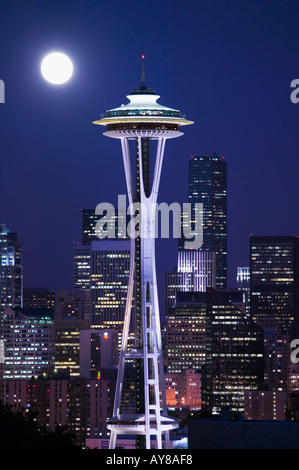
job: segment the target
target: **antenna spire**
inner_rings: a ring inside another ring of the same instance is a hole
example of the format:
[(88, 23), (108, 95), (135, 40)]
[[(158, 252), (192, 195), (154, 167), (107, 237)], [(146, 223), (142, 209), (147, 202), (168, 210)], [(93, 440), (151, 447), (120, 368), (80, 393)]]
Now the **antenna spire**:
[(142, 75), (141, 88), (139, 89), (146, 89), (145, 80), (145, 75), (144, 60), (145, 58), (144, 53), (141, 58), (142, 58)]

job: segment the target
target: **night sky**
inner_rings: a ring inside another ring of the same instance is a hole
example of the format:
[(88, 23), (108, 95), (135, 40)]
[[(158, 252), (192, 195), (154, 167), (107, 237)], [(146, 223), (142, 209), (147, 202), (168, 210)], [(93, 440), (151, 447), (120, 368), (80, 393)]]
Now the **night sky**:
[[(105, 111), (127, 102), (126, 95), (141, 84), (141, 54), (145, 54), (146, 84), (161, 95), (159, 103), (181, 110), (196, 124), (183, 128), (184, 136), (167, 142), (158, 202), (188, 202), (188, 161), (191, 155), (204, 155), (216, 153), (228, 161), (228, 237), (229, 287), (235, 286), (236, 267), (249, 265), (249, 235), (299, 234), (298, 136), (299, 106), (290, 102), (291, 81), (299, 77), (299, 0), (201, 0), (169, 1), (159, 0), (61, 1), (5, 0), (0, 3), (0, 79), (4, 80), (6, 88), (6, 104), (0, 104), (0, 221), (17, 233), (23, 248), (24, 287), (72, 288), (72, 258), (73, 242), (81, 240), (81, 208), (95, 208), (100, 201), (116, 203), (118, 194), (126, 194), (120, 142), (103, 136), (101, 127), (91, 124)], [(45, 54), (54, 50), (65, 52), (72, 59), (75, 69), (74, 77), (65, 85), (55, 86), (48, 83), (41, 76), (40, 63)], [(157, 242), (159, 283), (164, 284), (163, 273), (176, 265), (177, 240)]]

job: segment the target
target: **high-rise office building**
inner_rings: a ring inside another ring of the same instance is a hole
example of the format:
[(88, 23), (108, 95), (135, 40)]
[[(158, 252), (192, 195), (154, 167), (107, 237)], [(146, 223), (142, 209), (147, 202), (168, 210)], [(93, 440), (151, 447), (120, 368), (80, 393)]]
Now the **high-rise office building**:
[[(122, 332), (124, 323), (125, 307), (129, 279), (130, 259), (130, 242), (126, 237), (122, 236), (121, 227), (124, 228), (124, 224), (119, 222), (119, 218), (123, 216), (117, 212), (109, 215), (108, 222), (106, 216), (106, 222), (110, 228), (114, 226), (116, 238), (109, 238), (99, 239), (97, 236), (96, 228), (101, 216), (95, 214), (95, 210), (82, 210), (82, 245), (74, 244), (73, 284), (76, 291), (84, 293), (82, 291), (90, 292), (91, 312), (90, 320), (92, 329), (114, 329), (118, 331), (118, 349), (120, 350)], [(134, 341), (134, 327), (129, 335), (130, 341)], [(120, 230), (119, 236), (117, 238), (117, 230)]]
[(187, 282), (187, 286), (193, 286), (193, 273), (179, 273), (175, 270), (174, 272), (165, 274), (165, 317), (167, 317), (171, 308), (175, 306), (178, 291), (179, 292), (184, 291)]
[(97, 235), (97, 224), (102, 216), (95, 214), (95, 210), (85, 209), (82, 212), (82, 245), (74, 244), (74, 251), (73, 280), (74, 289), (83, 289), (90, 290), (91, 304), (91, 326), (94, 328), (100, 328), (104, 329), (111, 328), (122, 331), (124, 318), (124, 311), (127, 293), (129, 279), (130, 259), (130, 242), (122, 232), (117, 236), (119, 227), (127, 227), (122, 223), (119, 224), (119, 218), (123, 215), (117, 211), (108, 218), (107, 225), (115, 228), (115, 237), (111, 238), (107, 237), (103, 239), (99, 239)]
[[(82, 245), (90, 245), (92, 241), (99, 241), (99, 234), (97, 230), (97, 223), (100, 221), (104, 214), (97, 214), (95, 209), (82, 209)], [(113, 235), (112, 239), (123, 239), (127, 238), (127, 233), (126, 233), (128, 217), (125, 212), (119, 211), (116, 208), (113, 212), (108, 218), (105, 213), (105, 223), (103, 229), (108, 233)]]
[(89, 329), (89, 330), (80, 330), (80, 375), (85, 378), (97, 379), (101, 379), (101, 369), (117, 369), (119, 356), (118, 351), (118, 332), (115, 330), (95, 330)]
[(299, 238), (295, 236), (250, 236), (250, 310), (252, 318), (256, 321), (264, 317), (271, 317), (278, 321), (282, 328), (282, 334), (291, 334), (292, 337), (298, 338), (299, 330)]
[(278, 391), (246, 390), (244, 396), (244, 420), (265, 421), (284, 421), (286, 418), (285, 414), (286, 410), (286, 394), (282, 391)]
[(43, 371), (54, 370), (54, 358), (55, 354), (54, 347), (54, 341), (55, 335), (53, 319), (55, 313), (49, 309), (28, 308), (16, 309), (7, 308), (1, 313), (0, 326), (0, 336), (4, 343), (4, 363), (3, 378), (8, 379), (29, 379), (33, 376), (37, 376)]
[(282, 333), (282, 329), (278, 322), (274, 319), (265, 317), (259, 319), (257, 323), (264, 331), (264, 381), (269, 391), (282, 391), (287, 392), (289, 389), (289, 379), (291, 367), (291, 357), (290, 336)]
[(0, 339), (0, 379), (4, 378), (3, 377), (4, 369), (4, 364), (5, 360), (4, 355), (4, 340), (2, 339)]
[(55, 370), (64, 374), (70, 377), (80, 377), (80, 334), (81, 330), (87, 330), (90, 326), (89, 320), (77, 319), (73, 319), (69, 318), (64, 320), (54, 320), (55, 326)]
[[(215, 154), (211, 156), (192, 156), (189, 161), (189, 203), (193, 204), (197, 203), (201, 203), (203, 208), (203, 242), (199, 250), (206, 252), (211, 252), (216, 254), (216, 289), (227, 289), (227, 163), (223, 157), (219, 157)], [(182, 237), (179, 244), (180, 249), (184, 248), (185, 239)], [(193, 212), (193, 222), (196, 214)]]
[(55, 305), (55, 292), (50, 292), (48, 288), (35, 288), (29, 287), (31, 288), (23, 288), (23, 308), (41, 308), (45, 309), (48, 308), (54, 311)]
[(237, 288), (240, 290), (249, 290), (250, 288), (250, 267), (239, 267), (238, 265), (237, 270)]
[(244, 301), (245, 309), (246, 313), (250, 314), (250, 267), (237, 267), (237, 286), (238, 290), (242, 291), (244, 295)]
[(73, 289), (90, 289), (91, 283), (91, 245), (82, 245), (75, 243), (73, 250)]
[(91, 321), (91, 294), (89, 289), (74, 289), (72, 290), (59, 290), (55, 291), (55, 319), (65, 320), (69, 319), (86, 320)]
[(92, 242), (91, 257), (91, 282), (92, 304), (92, 325), (94, 328), (111, 329), (116, 329), (122, 332), (123, 328), (125, 307), (129, 280), (130, 262), (130, 242), (126, 240), (104, 240)]
[(264, 380), (264, 365), (263, 361), (264, 349), (263, 341), (264, 337), (263, 330), (244, 313), (234, 305), (239, 303), (240, 291), (218, 292), (212, 289), (208, 289), (206, 294), (206, 360), (202, 372), (202, 408), (211, 411), (215, 408), (229, 407), (233, 411), (244, 412), (244, 390), (255, 390)]
[(17, 239), (17, 234), (9, 231), (9, 230), (5, 225), (1, 224), (0, 227), (0, 310), (9, 307), (23, 307), (23, 280), (22, 257), (22, 251), (21, 246)]
[(167, 317), (167, 324), (166, 328), (167, 334), (167, 372), (171, 374), (174, 373), (180, 373), (185, 370), (190, 369), (199, 370), (205, 362), (206, 344), (206, 299), (199, 294), (191, 292), (177, 292), (177, 298), (176, 305), (169, 310)]
[(176, 271), (172, 273), (166, 273), (165, 282), (166, 287), (165, 298), (165, 316), (167, 316), (170, 308), (174, 307), (176, 300), (177, 292), (205, 292), (208, 287), (216, 287), (216, 257), (215, 253), (196, 250), (179, 250), (178, 255), (178, 266)]

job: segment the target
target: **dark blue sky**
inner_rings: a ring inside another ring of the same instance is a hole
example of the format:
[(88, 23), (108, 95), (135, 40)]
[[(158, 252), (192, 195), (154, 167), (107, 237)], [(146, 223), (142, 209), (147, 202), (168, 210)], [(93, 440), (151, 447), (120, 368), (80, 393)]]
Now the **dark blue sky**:
[[(141, 53), (146, 55), (146, 83), (161, 95), (159, 103), (182, 110), (195, 124), (185, 129), (185, 136), (167, 143), (159, 196), (159, 202), (187, 202), (188, 159), (193, 155), (217, 153), (228, 161), (228, 212), (229, 286), (234, 284), (237, 265), (248, 265), (249, 234), (299, 234), (298, 136), (299, 106), (290, 101), (290, 82), (299, 76), (299, 0), (244, 0), (128, 1), (122, 0), (100, 1), (35, 1), (3, 0), (0, 5), (0, 77), (6, 84), (6, 104), (0, 104), (0, 220), (17, 233), (23, 247), (24, 286), (47, 286), (52, 289), (72, 287), (72, 243), (81, 239), (81, 208), (93, 208), (100, 202), (116, 202), (118, 194), (125, 194), (125, 183), (119, 142), (102, 136), (100, 127), (91, 124), (106, 110), (127, 102), (126, 95), (134, 88), (139, 87), (141, 78)], [(44, 55), (53, 50), (60, 50), (70, 55), (75, 65), (75, 74), (68, 84), (56, 88), (44, 81), (40, 73), (40, 61)], [(176, 241), (158, 241), (158, 277), (163, 283), (163, 273), (176, 265)]]

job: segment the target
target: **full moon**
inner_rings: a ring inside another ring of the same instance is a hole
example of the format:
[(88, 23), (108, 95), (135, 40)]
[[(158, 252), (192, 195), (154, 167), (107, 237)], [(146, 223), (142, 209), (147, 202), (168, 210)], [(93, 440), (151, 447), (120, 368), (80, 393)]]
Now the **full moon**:
[(53, 84), (58, 85), (62, 84), (68, 81), (71, 77), (73, 73), (73, 66), (72, 62), (68, 56), (60, 52), (53, 52), (44, 57), (41, 63), (41, 72), (43, 77), (49, 82)]

